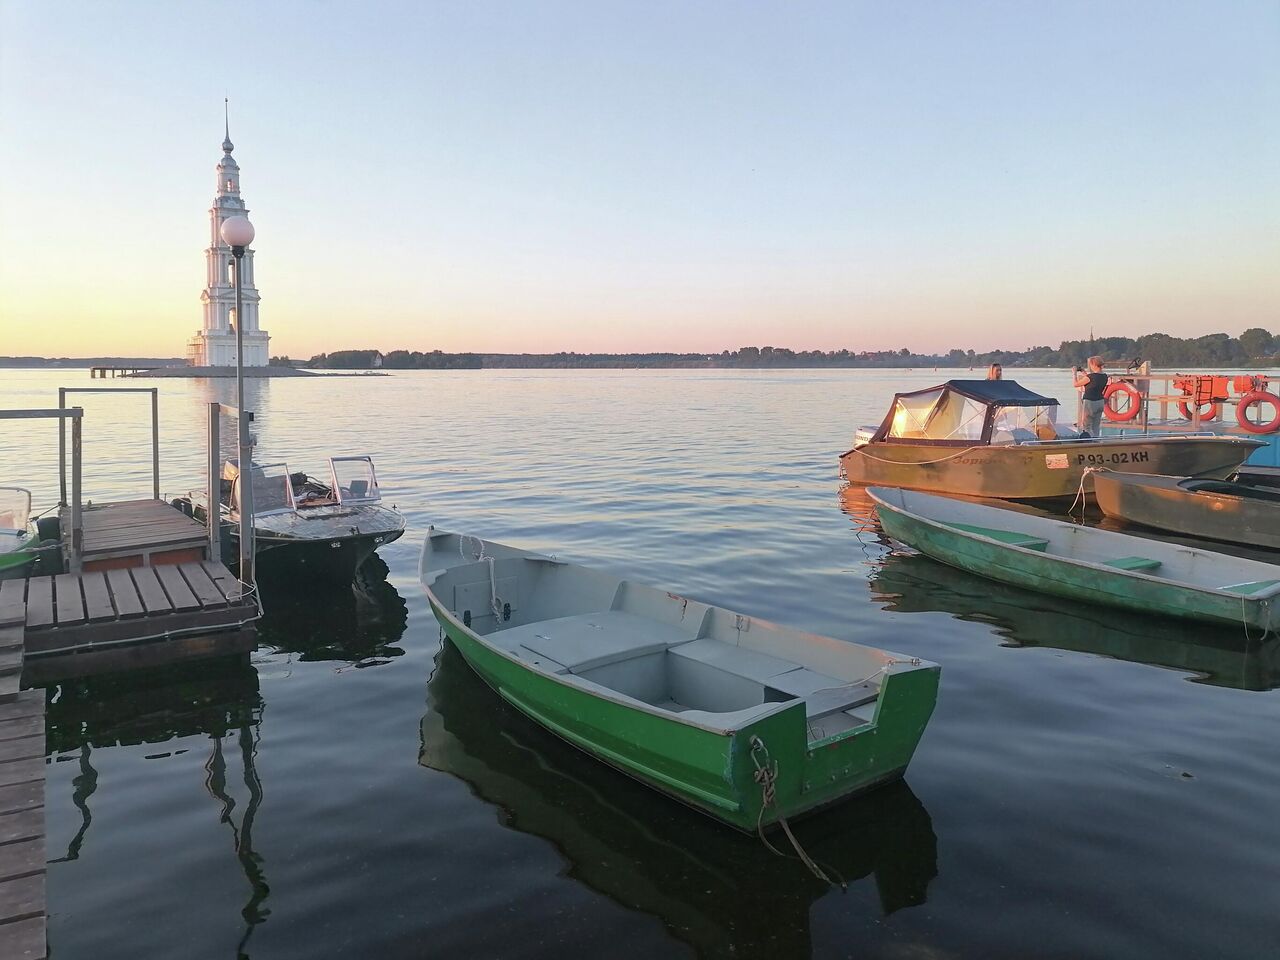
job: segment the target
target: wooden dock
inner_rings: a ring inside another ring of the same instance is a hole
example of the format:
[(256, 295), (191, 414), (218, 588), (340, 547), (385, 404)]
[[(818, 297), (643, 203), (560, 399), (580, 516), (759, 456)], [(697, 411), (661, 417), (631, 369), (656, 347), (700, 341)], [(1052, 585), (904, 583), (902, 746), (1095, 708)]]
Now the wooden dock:
[(22, 668), (24, 631), (22, 622), (12, 616), (12, 609), (0, 605), (0, 956), (8, 960), (38, 960), (47, 956), (46, 926), (45, 790), (45, 696), (42, 690), (17, 691)]
[[(208, 557), (208, 532), (205, 526), (162, 500), (146, 499), (85, 506), (81, 513), (83, 569), (87, 571), (200, 561)], [(70, 530), (69, 508), (60, 510), (60, 525), (65, 532)]]
[(222, 565), (204, 560), (197, 562), (132, 567), (0, 582), (0, 620), (18, 611), (25, 629), (25, 657), (32, 658), (68, 653), (84, 654), (91, 651), (187, 635), (217, 633), (249, 626), (260, 614), (257, 599)]

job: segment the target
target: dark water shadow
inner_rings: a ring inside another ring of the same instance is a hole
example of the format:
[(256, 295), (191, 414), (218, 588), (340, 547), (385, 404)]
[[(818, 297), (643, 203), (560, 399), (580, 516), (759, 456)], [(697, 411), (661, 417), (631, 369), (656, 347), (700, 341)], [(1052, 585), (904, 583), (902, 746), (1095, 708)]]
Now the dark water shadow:
[[(671, 933), (706, 955), (722, 955), (726, 944), (733, 944), (740, 955), (810, 956), (810, 908), (819, 897), (841, 895), (812, 877), (797, 861), (772, 855), (755, 837), (742, 835), (650, 790), (562, 742), (513, 709), (478, 678), (455, 649), (446, 642), (428, 686), (429, 706), (422, 722), (421, 764), (465, 780), (477, 797), (494, 807), (503, 826), (546, 839), (565, 857), (567, 875), (626, 907), (659, 917)], [(937, 841), (929, 814), (905, 782), (897, 782), (796, 824), (797, 835), (810, 853), (848, 882), (853, 897), (859, 880), (873, 876), (882, 914), (924, 903), (937, 870)]]
[(283, 652), (297, 653), (301, 661), (340, 661), (360, 667), (377, 666), (404, 655), (405, 649), (396, 645), (407, 628), (408, 614), (406, 602), (386, 579), (388, 567), (376, 556), (357, 571), (356, 577), (349, 586), (276, 579), (263, 585), (263, 603), (266, 611), (258, 626), (259, 641)]
[[(236, 955), (244, 956), (252, 931), (270, 915), (265, 905), (270, 892), (263, 861), (253, 848), (253, 827), (266, 794), (256, 768), (257, 749), (264, 708), (257, 672), (246, 655), (240, 655), (123, 674), (110, 674), (65, 681), (47, 688), (46, 717), (46, 754), (58, 761), (75, 758), (80, 770), (72, 780), (72, 802), (81, 815), (81, 825), (62, 855), (50, 856), (50, 864), (76, 861), (91, 838), (92, 800), (98, 789), (98, 774), (93, 762), (93, 750), (152, 744), (162, 747), (146, 757), (156, 759), (188, 751), (190, 738), (206, 737), (210, 753), (204, 764), (204, 786), (216, 808), (218, 821), (227, 826), (231, 847), (249, 889), (240, 917), (245, 925)], [(247, 799), (236, 818), (238, 804), (228, 785), (229, 769), (238, 764), (233, 753), (230, 763), (224, 741), (233, 742)], [(174, 749), (173, 740), (188, 739), (188, 745)]]

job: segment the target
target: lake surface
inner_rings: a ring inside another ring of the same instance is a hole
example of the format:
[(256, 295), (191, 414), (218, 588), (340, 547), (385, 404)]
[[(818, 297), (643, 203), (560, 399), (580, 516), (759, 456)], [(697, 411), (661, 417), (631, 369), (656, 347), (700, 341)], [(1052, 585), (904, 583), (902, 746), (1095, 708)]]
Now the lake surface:
[[(1280, 648), (1231, 630), (1160, 621), (1033, 596), (952, 571), (890, 546), (865, 518), (866, 499), (841, 495), (836, 462), (859, 424), (878, 421), (895, 389), (926, 386), (961, 372), (851, 371), (531, 371), (415, 372), (383, 377), (249, 381), (262, 459), (316, 472), (330, 455), (373, 454), (385, 494), (409, 519), (407, 536), (380, 552), (391, 572), (346, 591), (300, 583), (268, 594), (258, 650), (249, 658), (55, 685), (48, 690), (48, 896), (52, 955), (67, 958), (562, 957), (1268, 957), (1280, 950)], [(416, 579), (416, 555), (429, 523), (557, 553), (771, 620), (939, 661), (943, 671), (938, 707), (905, 780), (797, 825), (808, 851), (844, 876), (848, 890), (830, 889), (789, 861), (583, 757), (503, 705), (441, 641)], [(85, 497), (96, 499), (147, 497), (151, 486), (146, 397), (85, 395)], [(168, 497), (201, 486), (206, 403), (233, 400), (234, 382), (153, 380), (105, 384), (160, 387), (163, 489)], [(56, 429), (52, 424), (0, 424), (1, 481), (32, 487), (38, 510), (57, 501)], [(0, 371), (0, 407), (56, 407), (57, 386), (90, 387), (87, 371)], [(1019, 381), (1075, 405), (1066, 373), (1033, 370)]]

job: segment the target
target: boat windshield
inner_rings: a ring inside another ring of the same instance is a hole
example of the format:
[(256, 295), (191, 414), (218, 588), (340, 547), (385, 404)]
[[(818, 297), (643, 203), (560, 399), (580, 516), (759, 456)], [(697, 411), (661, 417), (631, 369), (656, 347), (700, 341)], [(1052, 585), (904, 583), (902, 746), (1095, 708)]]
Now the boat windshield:
[(949, 389), (938, 389), (895, 398), (893, 413), (886, 437), (890, 439), (909, 439), (939, 441), (961, 441), (982, 442), (988, 405)]
[(378, 502), (381, 498), (371, 457), (364, 456), (330, 458), (330, 462), (334, 491), (340, 504)]
[(1053, 440), (1059, 438), (1055, 422), (1058, 406), (1055, 404), (1039, 406), (1001, 406), (996, 408), (993, 420), (991, 442), (995, 444), (1004, 443), (1014, 443), (1035, 440)]
[(29, 490), (13, 487), (0, 488), (0, 533), (25, 533), (29, 524), (31, 496)]
[[(255, 516), (268, 515), (285, 512), (292, 512), (296, 508), (287, 463), (263, 464), (254, 463), (251, 470), (253, 499), (253, 512)], [(232, 497), (232, 504), (236, 514), (240, 512), (242, 474), (236, 474)]]

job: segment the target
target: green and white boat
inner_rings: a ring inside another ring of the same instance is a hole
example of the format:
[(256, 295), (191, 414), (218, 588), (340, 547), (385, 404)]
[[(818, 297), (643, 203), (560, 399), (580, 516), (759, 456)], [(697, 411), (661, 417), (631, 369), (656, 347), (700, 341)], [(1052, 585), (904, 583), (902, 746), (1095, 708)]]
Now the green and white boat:
[(479, 676), (508, 702), (561, 738), (651, 787), (738, 828), (756, 830), (902, 776), (934, 708), (940, 671), (936, 664), (845, 641), (800, 632), (547, 556), (433, 529), (425, 540), (419, 574), (433, 611), (449, 639)]
[(28, 489), (17, 487), (0, 487), (0, 580), (22, 578), (28, 575), (38, 555), (39, 535), (30, 517), (31, 495)]
[(1269, 630), (1280, 625), (1280, 566), (1086, 526), (1079, 524), (943, 496), (893, 488), (867, 488), (885, 534), (940, 562), (998, 581), (1044, 593), (1143, 612)]

